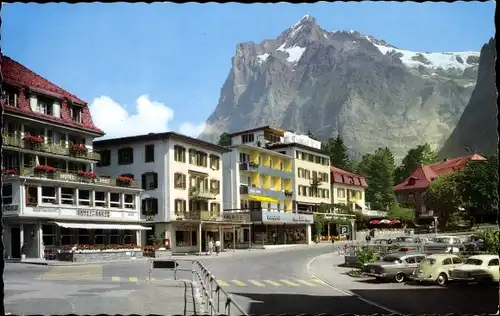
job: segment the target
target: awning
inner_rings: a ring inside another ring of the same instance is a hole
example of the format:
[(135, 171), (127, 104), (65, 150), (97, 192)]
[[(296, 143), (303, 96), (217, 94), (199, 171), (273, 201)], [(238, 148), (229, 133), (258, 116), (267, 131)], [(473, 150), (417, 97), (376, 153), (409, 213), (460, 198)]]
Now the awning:
[(127, 224), (107, 224), (85, 223), (75, 223), (57, 222), (53, 222), (57, 225), (64, 228), (70, 228), (93, 229), (97, 229), (120, 230), (151, 230), (153, 227), (147, 227), (139, 225)]
[(358, 200), (355, 200), (355, 204), (357, 205), (363, 210), (365, 209), (365, 205)]
[(248, 195), (248, 197), (252, 200), (259, 201), (257, 202), (275, 203), (279, 203), (279, 200), (271, 197), (263, 196), (252, 195)]

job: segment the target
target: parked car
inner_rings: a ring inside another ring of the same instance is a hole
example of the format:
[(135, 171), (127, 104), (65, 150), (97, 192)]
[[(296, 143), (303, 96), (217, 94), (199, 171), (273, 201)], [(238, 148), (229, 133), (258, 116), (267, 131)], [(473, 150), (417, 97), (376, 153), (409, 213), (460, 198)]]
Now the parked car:
[(398, 252), (419, 251), (423, 251), (423, 244), (420, 237), (414, 236), (401, 236), (403, 237), (398, 237), (394, 240), (393, 244), (398, 246), (399, 247)]
[(433, 238), (431, 243), (426, 244), (425, 247), (426, 252), (437, 253), (457, 253), (465, 250), (465, 246), (459, 238), (451, 236), (440, 236)]
[(391, 244), (392, 240), (390, 239), (375, 239), (374, 241), (373, 239), (373, 244), (376, 245), (386, 245)]
[(484, 241), (480, 237), (475, 235), (470, 235), (464, 243), (464, 247), (466, 252), (471, 252), (484, 251), (485, 249)]
[(435, 254), (427, 256), (418, 266), (414, 272), (409, 278), (416, 281), (425, 282), (434, 282), (441, 286), (445, 286), (450, 278), (449, 273), (450, 269), (454, 269), (463, 264), (462, 259), (456, 255), (452, 254), (445, 253), (443, 254)]
[(373, 263), (365, 264), (362, 270), (363, 274), (369, 276), (374, 277), (379, 280), (385, 279), (388, 280), (392, 279), (397, 282), (400, 283), (404, 281), (412, 274), (419, 264), (426, 256), (424, 253), (415, 253), (397, 252), (399, 253), (394, 253), (384, 256), (379, 262)]
[(472, 256), (465, 260), (464, 264), (454, 269), (450, 270), (450, 279), (454, 281), (463, 282), (480, 282), (482, 283), (499, 282), (500, 275), (499, 256), (497, 255), (476, 255)]

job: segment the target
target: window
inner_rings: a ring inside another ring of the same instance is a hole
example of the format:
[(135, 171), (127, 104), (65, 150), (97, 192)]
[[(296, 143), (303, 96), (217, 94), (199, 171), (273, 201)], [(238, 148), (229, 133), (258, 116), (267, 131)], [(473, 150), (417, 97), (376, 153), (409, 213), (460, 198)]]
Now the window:
[(82, 108), (77, 106), (72, 106), (70, 109), (70, 113), (72, 120), (72, 121), (80, 123), (82, 123)]
[(147, 198), (142, 200), (141, 210), (142, 214), (148, 216), (152, 216), (158, 214), (158, 200), (155, 198)]
[(103, 150), (101, 151), (100, 152), (100, 161), (98, 164), (98, 166), (109, 166), (111, 163), (111, 151), (109, 150)]
[(78, 190), (78, 205), (89, 206), (91, 205), (91, 191), (87, 190)]
[(74, 244), (75, 242), (74, 234), (74, 230), (70, 228), (65, 228), (61, 227), (61, 245), (67, 245)]
[(94, 240), (96, 245), (102, 245), (106, 243), (106, 241), (105, 239), (106, 235), (105, 230), (101, 229), (97, 229), (95, 230), (94, 231)]
[(120, 208), (121, 207), (120, 198), (120, 194), (118, 193), (110, 193), (110, 207), (116, 208)]
[(42, 186), (42, 198), (41, 196), (42, 203), (49, 204), (55, 204), (57, 203), (56, 198), (56, 189), (53, 187), (48, 187)]
[(189, 163), (195, 165), (196, 163), (196, 150), (192, 149), (190, 149), (189, 152)]
[(8, 105), (16, 107), (18, 106), (18, 93), (14, 88), (8, 87), (4, 87), (3, 91), (2, 92), (2, 96), (5, 100), (5, 103)]
[(52, 101), (49, 100), (45, 98), (38, 96), (37, 99), (37, 112), (48, 115), (53, 115), (53, 108)]
[(61, 188), (61, 204), (70, 205), (74, 205), (75, 203), (74, 195), (75, 193), (75, 189), (71, 188)]
[(191, 246), (197, 246), (197, 240), (198, 242), (197, 235), (197, 231), (191, 231)]
[(218, 203), (211, 203), (210, 208), (210, 213), (211, 217), (219, 217), (220, 215), (220, 204)]
[(96, 191), (94, 194), (94, 198), (95, 206), (98, 207), (107, 207), (107, 198), (106, 200), (107, 193), (100, 191)]
[(245, 153), (240, 153), (239, 156), (239, 161), (242, 162), (249, 162), (250, 160), (250, 155), (249, 155)]
[(189, 246), (189, 236), (190, 232), (188, 231), (176, 231), (175, 234), (176, 242), (176, 246)]
[(442, 265), (448, 265), (452, 264), (452, 262), (451, 258), (447, 258), (443, 260)]
[(26, 205), (37, 205), (38, 203), (38, 191), (37, 187), (30, 186), (26, 186)]
[(186, 212), (186, 201), (182, 199), (177, 199), (174, 201), (175, 211), (175, 215), (183, 215), (184, 212)]
[(149, 172), (142, 175), (142, 189), (147, 190), (153, 190), (157, 188), (158, 188), (158, 174), (153, 172)]
[(219, 170), (220, 168), (220, 159), (219, 157), (214, 155), (210, 155), (210, 165), (211, 169), (215, 170)]
[(174, 159), (175, 161), (185, 163), (186, 161), (186, 149), (183, 147), (178, 145), (174, 145)]
[(56, 244), (56, 230), (54, 225), (43, 225), (42, 228), (42, 232), (43, 236), (42, 238), (44, 246), (55, 246)]
[(133, 209), (135, 208), (135, 199), (134, 195), (129, 194), (125, 194), (124, 197), (124, 208)]
[(491, 259), (488, 264), (488, 266), (499, 266), (499, 259), (497, 258), (493, 259)]
[(458, 257), (453, 257), (452, 259), (452, 263), (455, 264), (461, 264), (463, 263), (461, 259)]
[(196, 151), (195, 158), (195, 162), (194, 164), (201, 167), (207, 167), (208, 165), (208, 155), (205, 153), (200, 151)]
[(210, 183), (210, 191), (215, 194), (220, 194), (220, 181), (216, 180), (211, 180)]
[(135, 244), (135, 231), (127, 230), (124, 231), (123, 240), (124, 238), (123, 243), (126, 244)]
[(175, 173), (174, 176), (174, 187), (178, 189), (186, 189), (186, 175), (181, 173)]
[(78, 229), (78, 244), (89, 244), (91, 243), (90, 234), (90, 230), (88, 229)]
[(5, 184), (3, 185), (2, 186), (2, 204), (6, 205), (8, 204), (12, 204), (13, 200), (13, 189), (12, 184)]
[(123, 165), (132, 164), (133, 162), (133, 149), (131, 148), (122, 148), (118, 150), (118, 163), (119, 165)]
[(415, 264), (416, 262), (416, 258), (412, 256), (413, 257), (409, 257), (405, 259), (406, 263), (411, 264)]
[(120, 235), (121, 231), (119, 230), (110, 230), (110, 238), (109, 243), (112, 244), (121, 244), (121, 237)]
[(155, 160), (155, 146), (151, 144), (152, 145), (146, 145), (145, 148), (145, 162), (147, 163), (156, 161)]
[(254, 134), (245, 134), (241, 136), (242, 138), (242, 144), (254, 142)]

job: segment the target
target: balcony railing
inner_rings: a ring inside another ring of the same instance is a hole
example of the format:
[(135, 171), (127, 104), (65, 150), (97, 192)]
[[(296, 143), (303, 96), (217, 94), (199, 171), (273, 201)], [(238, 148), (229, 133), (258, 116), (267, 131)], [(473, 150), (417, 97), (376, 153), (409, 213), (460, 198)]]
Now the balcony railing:
[(218, 193), (214, 190), (208, 190), (195, 187), (191, 187), (189, 191), (189, 197), (192, 199), (205, 199), (203, 200), (211, 199), (215, 199), (217, 194)]
[(206, 221), (211, 220), (216, 220), (220, 218), (220, 213), (217, 213), (211, 214), (211, 212), (207, 210), (200, 211), (192, 210), (188, 212), (184, 212), (181, 214), (176, 214), (177, 217), (181, 217), (188, 220), (202, 220)]
[(24, 177), (43, 178), (69, 182), (88, 183), (102, 185), (123, 187), (138, 188), (136, 181), (123, 181), (128, 179), (118, 178), (108, 178), (95, 176), (89, 177), (92, 173), (84, 173), (80, 174), (77, 172), (66, 172), (65, 170), (55, 169), (55, 171), (39, 171), (32, 167), (26, 167), (24, 168), (20, 168), (20, 170), (16, 170), (16, 173), (11, 173), (3, 175), (5, 177), (12, 177), (20, 175)]
[(239, 164), (239, 170), (242, 171), (256, 172), (268, 175), (276, 176), (289, 179), (293, 177), (293, 175), (291, 171), (287, 171), (273, 168), (257, 164), (253, 162), (243, 162)]
[(2, 134), (3, 140), (3, 146), (12, 147), (35, 151), (43, 152), (60, 155), (68, 156), (72, 156), (76, 158), (87, 159), (98, 161), (100, 160), (100, 154), (96, 152), (79, 152), (70, 150), (72, 144), (70, 143), (67, 147), (60, 144), (41, 143), (31, 142), (23, 139), (22, 137), (14, 135), (9, 135), (4, 133)]

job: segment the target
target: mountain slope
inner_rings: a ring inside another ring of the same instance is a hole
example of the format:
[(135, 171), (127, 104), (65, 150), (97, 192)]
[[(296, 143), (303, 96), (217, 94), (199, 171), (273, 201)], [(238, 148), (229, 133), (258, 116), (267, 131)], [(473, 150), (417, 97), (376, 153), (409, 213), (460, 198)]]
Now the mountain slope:
[(496, 41), (492, 38), (488, 43), (484, 45), (481, 51), (477, 83), (470, 100), (450, 138), (445, 143), (439, 154), (442, 158), (449, 157), (454, 157), (467, 154), (467, 148), (472, 151), (488, 154), (496, 154), (498, 150), (497, 115), (497, 91), (495, 83), (496, 75), (495, 69), (496, 49)]
[(238, 44), (229, 75), (222, 88), (219, 102), (214, 112), (207, 120), (207, 126), (200, 138), (211, 141), (217, 141), (220, 134), (265, 125), (274, 125), (298, 132), (305, 133), (310, 130), (322, 140), (340, 133), (355, 156), (375, 150), (378, 146), (389, 146), (397, 158), (401, 158), (409, 148), (427, 142), (436, 149), (449, 136), (471, 95), (477, 74), (478, 52), (452, 53), (416, 53), (399, 49), (387, 43), (354, 31), (329, 32), (321, 28), (312, 16), (306, 16), (274, 40), (266, 40), (259, 44), (251, 43)]

